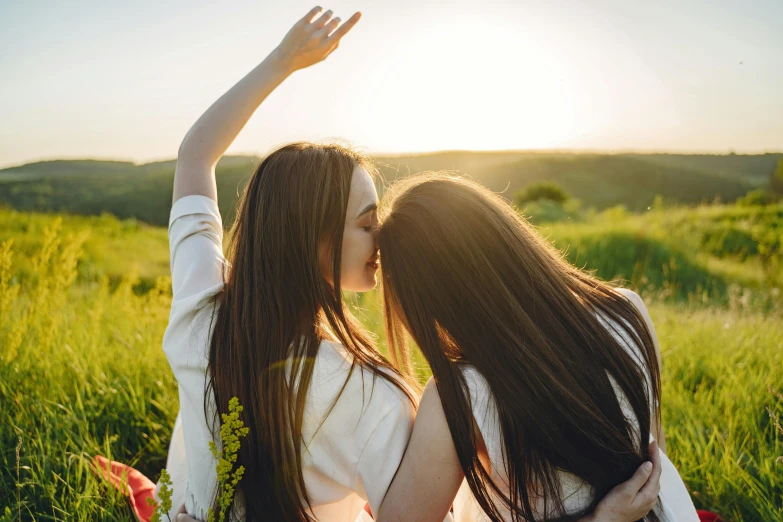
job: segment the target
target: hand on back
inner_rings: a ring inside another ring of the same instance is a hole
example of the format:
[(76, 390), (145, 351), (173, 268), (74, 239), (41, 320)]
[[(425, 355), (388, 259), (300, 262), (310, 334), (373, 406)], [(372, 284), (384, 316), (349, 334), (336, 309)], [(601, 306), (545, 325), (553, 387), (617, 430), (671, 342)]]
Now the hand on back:
[(292, 70), (302, 69), (322, 61), (337, 48), (342, 37), (357, 23), (361, 16), (359, 11), (340, 26), (340, 17), (332, 17), (333, 13), (329, 10), (318, 16), (321, 11), (321, 7), (316, 7), (296, 23), (289, 31), (275, 50), (275, 54)]

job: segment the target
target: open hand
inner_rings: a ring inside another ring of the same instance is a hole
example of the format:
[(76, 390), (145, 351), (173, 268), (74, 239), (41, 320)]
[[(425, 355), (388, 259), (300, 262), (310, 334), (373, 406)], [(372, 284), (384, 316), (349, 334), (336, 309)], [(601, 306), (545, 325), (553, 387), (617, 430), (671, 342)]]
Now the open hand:
[(337, 48), (341, 39), (360, 19), (361, 13), (357, 12), (341, 26), (339, 17), (332, 18), (333, 12), (329, 10), (318, 16), (321, 11), (321, 7), (315, 7), (291, 28), (275, 51), (278, 58), (285, 62), (292, 71), (305, 68), (323, 60)]

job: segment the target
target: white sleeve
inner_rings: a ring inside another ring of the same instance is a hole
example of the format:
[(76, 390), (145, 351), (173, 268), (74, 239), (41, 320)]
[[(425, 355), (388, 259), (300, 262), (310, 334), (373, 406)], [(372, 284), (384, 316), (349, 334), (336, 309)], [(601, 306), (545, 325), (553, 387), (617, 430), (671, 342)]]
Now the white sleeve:
[(413, 406), (407, 398), (401, 398), (399, 403), (395, 405), (384, 414), (370, 435), (357, 463), (354, 475), (354, 490), (369, 503), (373, 514), (379, 513), (381, 504), (401, 462), (412, 432), (414, 421), (414, 411)]
[(172, 281), (173, 300), (177, 301), (194, 295), (221, 284), (225, 259), (222, 246), (223, 233), (222, 222), (217, 203), (211, 198), (200, 195), (189, 195), (176, 200), (171, 208), (168, 231), (170, 251), (170, 262)]
[[(185, 490), (182, 494), (189, 513), (202, 520), (206, 520), (206, 510), (217, 485), (216, 464), (207, 444), (213, 438), (206, 423), (207, 415), (204, 408), (206, 376), (208, 359), (208, 329), (211, 311), (204, 308), (209, 300), (223, 285), (223, 269), (225, 261), (222, 249), (223, 228), (217, 203), (209, 197), (191, 194), (175, 201), (171, 210), (168, 228), (173, 297), (169, 322), (163, 338), (163, 350), (178, 382), (183, 445), (180, 457), (186, 460), (183, 467), (186, 471)], [(214, 413), (214, 404), (210, 397), (208, 412)]]

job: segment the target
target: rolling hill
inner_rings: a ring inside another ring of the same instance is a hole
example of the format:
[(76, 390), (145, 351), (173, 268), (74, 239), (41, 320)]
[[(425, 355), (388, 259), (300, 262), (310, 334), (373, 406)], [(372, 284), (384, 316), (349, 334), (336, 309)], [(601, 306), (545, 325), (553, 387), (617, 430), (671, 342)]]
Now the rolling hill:
[[(632, 210), (641, 210), (650, 205), (656, 194), (661, 194), (666, 201), (690, 204), (719, 200), (730, 202), (743, 195), (751, 188), (762, 185), (783, 154), (709, 156), (704, 155), (638, 154), (599, 154), (513, 151), (491, 152), (448, 151), (427, 154), (375, 157), (383, 178), (380, 188), (401, 176), (428, 170), (449, 170), (462, 172), (510, 198), (516, 191), (530, 183), (544, 180), (556, 182), (586, 206), (601, 209), (622, 203)], [(139, 164), (117, 161), (80, 160), (56, 160), (28, 164), (0, 170), (0, 204), (20, 210), (46, 211), (93, 215), (109, 212), (121, 218), (134, 218), (151, 224), (166, 225), (170, 208), (175, 160)], [(226, 156), (217, 165), (217, 180), (221, 211), (227, 224), (231, 222), (237, 195), (252, 174), (260, 159), (252, 156)]]

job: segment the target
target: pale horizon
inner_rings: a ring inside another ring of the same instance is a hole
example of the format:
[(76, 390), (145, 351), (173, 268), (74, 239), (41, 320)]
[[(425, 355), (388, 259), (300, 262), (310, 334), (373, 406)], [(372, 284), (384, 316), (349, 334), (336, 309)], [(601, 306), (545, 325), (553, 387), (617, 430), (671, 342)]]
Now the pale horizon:
[[(507, 151), (599, 153), (744, 154), (774, 153), (783, 151), (783, 43), (777, 22), (783, 18), (783, 3), (772, 0), (666, 2), (568, 1), (505, 3), (499, 0), (450, 2), (447, 8), (431, 1), (381, 2), (343, 0), (321, 4), (345, 19), (359, 9), (364, 17), (327, 61), (293, 75), (262, 105), (226, 154), (262, 156), (280, 144), (298, 140), (321, 141), (337, 137), (373, 157), (452, 151)], [(59, 158), (128, 161), (138, 164), (175, 159), (180, 140), (202, 112), (270, 52), (295, 20), (317, 3), (297, 1), (271, 6), (244, 0), (225, 6), (174, 2), (159, 6), (146, 0), (132, 5), (113, 5), (91, 0), (72, 6), (47, 1), (0, 6), (0, 43), (6, 51), (0, 58), (6, 80), (0, 84), (0, 169)]]

